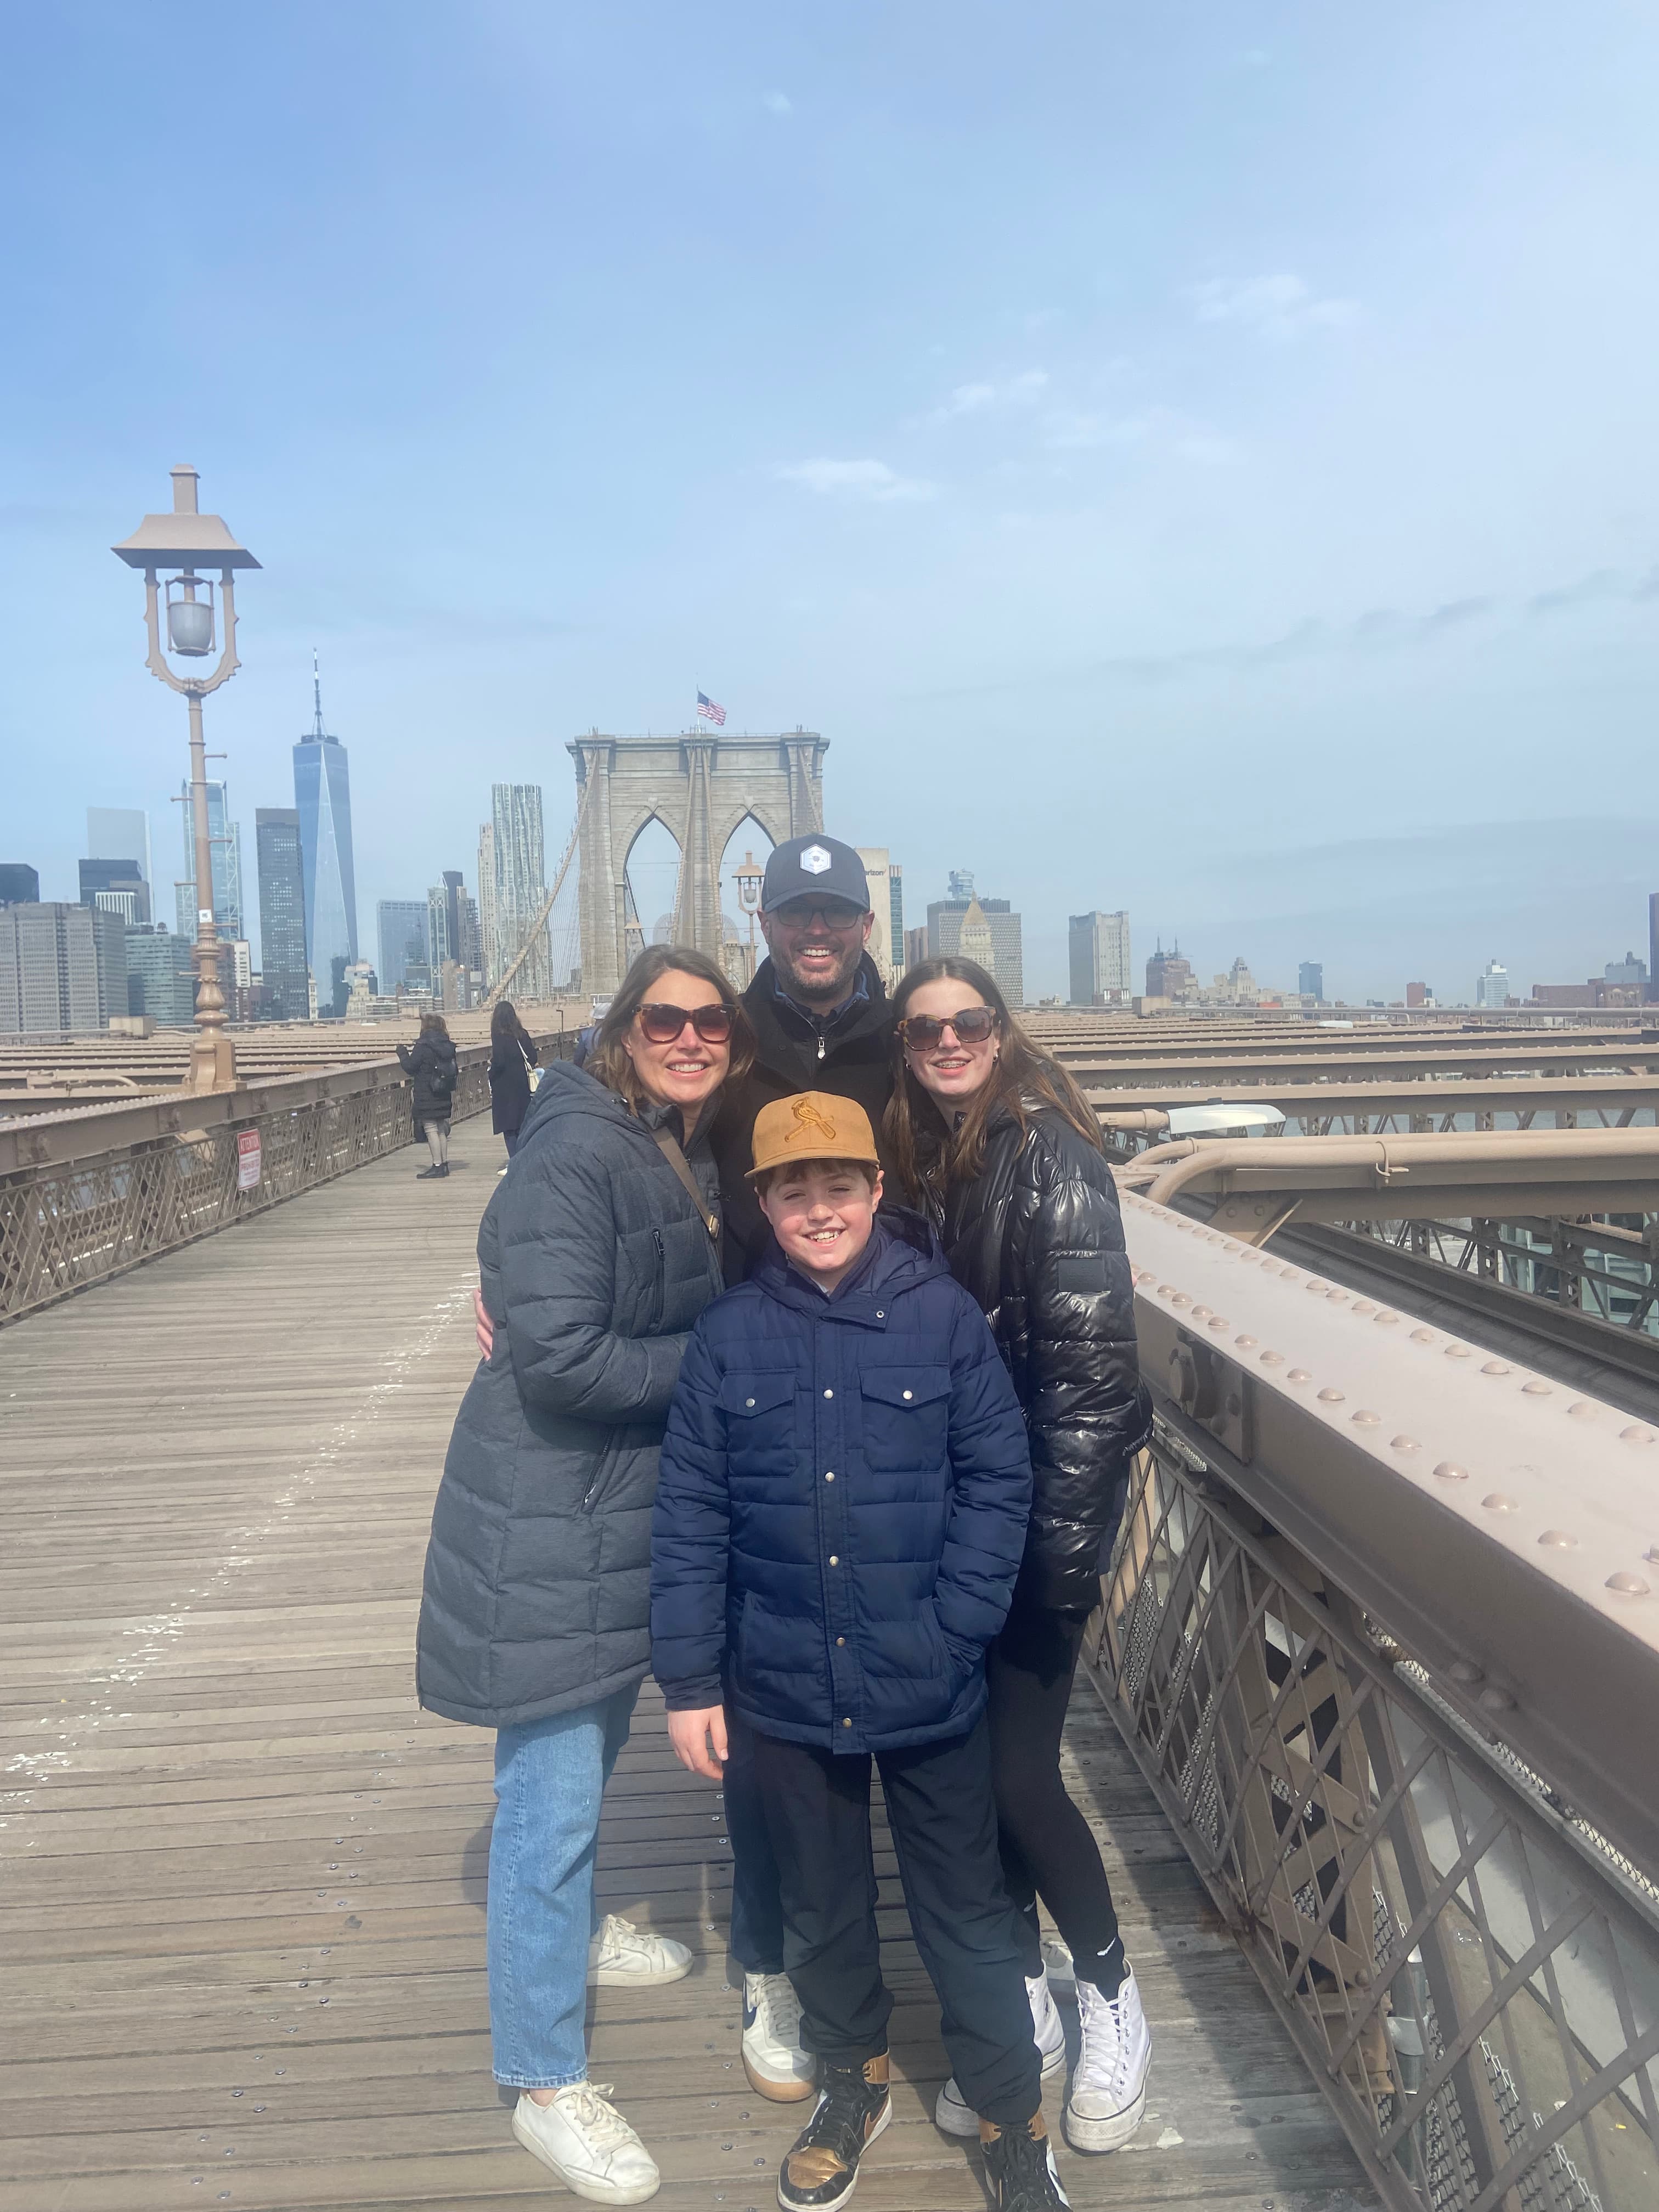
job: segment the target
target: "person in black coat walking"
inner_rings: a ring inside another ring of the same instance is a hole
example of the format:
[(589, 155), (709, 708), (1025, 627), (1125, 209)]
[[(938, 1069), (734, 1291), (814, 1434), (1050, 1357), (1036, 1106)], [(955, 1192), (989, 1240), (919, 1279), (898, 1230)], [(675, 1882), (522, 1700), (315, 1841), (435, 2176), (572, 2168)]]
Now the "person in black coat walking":
[(749, 1036), (732, 988), (708, 958), (685, 948), (654, 946), (635, 961), (601, 1024), (586, 1069), (551, 1065), (524, 1121), (513, 1169), (485, 1209), (477, 1248), (492, 1349), (474, 1376), (457, 1418), (433, 1516), (417, 1641), (417, 1692), (428, 1710), (496, 1731), (488, 1907), (489, 1983), (495, 2076), (521, 2091), (513, 2125), (520, 2141), (578, 2194), (612, 2204), (643, 2203), (659, 2185), (656, 2166), (629, 2123), (588, 2080), (583, 2016), (587, 1984), (642, 1985), (679, 1979), (691, 1966), (687, 1948), (611, 1916), (593, 1928), (592, 1873), (601, 1797), (648, 1663), (650, 1527), (664, 1425), (692, 1324), (720, 1288), (719, 1188), (707, 1139), (723, 1080), (746, 1064)]
[[(1059, 1769), (1060, 1741), (1082, 1637), (1121, 1518), (1132, 1458), (1150, 1433), (1150, 1402), (1139, 1376), (1130, 1272), (1115, 1186), (1093, 1116), (1070, 1077), (1026, 1038), (991, 976), (974, 962), (951, 957), (924, 962), (907, 973), (894, 998), (896, 1080), (886, 1121), (889, 1146), (903, 1194), (931, 1212), (953, 1273), (984, 1310), (1027, 1418), (1035, 1491), (1022, 1568), (1008, 1619), (988, 1657), (994, 1766), (1005, 1879), (1024, 1919), (1028, 1979), (1038, 2033), (1051, 2007), (1036, 1902), (1040, 1894), (1072, 1953), (1084, 2041), (1064, 2113), (1066, 2136), (1078, 2149), (1109, 2151), (1130, 2139), (1144, 2112), (1151, 2042), (1136, 1980), (1125, 1959), (1107, 1876), (1087, 1821), (1066, 1793)], [(935, 2116), (950, 2132), (973, 2133), (973, 2113), (947, 2081)]]
[(529, 1109), (533, 1089), (532, 1073), (538, 1065), (538, 1048), (523, 1026), (511, 1001), (501, 1000), (492, 1011), (490, 1034), (491, 1052), (489, 1066), (493, 1131), (502, 1135), (509, 1162), (517, 1150), (520, 1131)]
[(412, 1079), (412, 1117), (416, 1138), (424, 1133), (429, 1153), (429, 1165), (418, 1172), (418, 1179), (447, 1178), (448, 1172), (448, 1146), (454, 1093), (459, 1075), (455, 1048), (441, 1014), (428, 1012), (422, 1015), (420, 1031), (413, 1048), (397, 1045), (398, 1060)]

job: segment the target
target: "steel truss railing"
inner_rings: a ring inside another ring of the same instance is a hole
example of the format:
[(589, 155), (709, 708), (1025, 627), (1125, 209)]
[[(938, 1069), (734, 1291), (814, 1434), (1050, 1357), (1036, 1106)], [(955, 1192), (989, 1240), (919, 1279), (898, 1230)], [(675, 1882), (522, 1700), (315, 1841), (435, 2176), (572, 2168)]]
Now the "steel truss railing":
[(1418, 2212), (1634, 2212), (1659, 2200), (1659, 1893), (1565, 1805), (1551, 1782), (1470, 1725), (1379, 1625), (1237, 1492), (1210, 1437), (1161, 1393), (1153, 1445), (1140, 1459), (1091, 1655), (1097, 1681), (1186, 1846), (1389, 2204)]
[[(413, 1141), (409, 1085), (393, 1062), (366, 1065), (331, 1077), (276, 1079), (207, 1100), (83, 1112), (70, 1122), (30, 1124), (23, 1140), (74, 1152), (0, 1176), (0, 1323), (22, 1316), (177, 1247), (236, 1224)], [(467, 1118), (489, 1108), (488, 1048), (462, 1049), (452, 1118)], [(112, 1145), (100, 1127), (128, 1127), (212, 1114), (216, 1125)], [(238, 1137), (250, 1130), (259, 1135), (260, 1178), (252, 1189), (240, 1188)], [(538, 1039), (544, 1057), (562, 1048), (558, 1038)]]
[(1628, 1215), (1615, 1222), (1593, 1218), (1513, 1223), (1480, 1218), (1419, 1219), (1408, 1222), (1365, 1221), (1342, 1224), (1352, 1232), (1463, 1273), (1473, 1274), (1638, 1334), (1659, 1334), (1659, 1218)]

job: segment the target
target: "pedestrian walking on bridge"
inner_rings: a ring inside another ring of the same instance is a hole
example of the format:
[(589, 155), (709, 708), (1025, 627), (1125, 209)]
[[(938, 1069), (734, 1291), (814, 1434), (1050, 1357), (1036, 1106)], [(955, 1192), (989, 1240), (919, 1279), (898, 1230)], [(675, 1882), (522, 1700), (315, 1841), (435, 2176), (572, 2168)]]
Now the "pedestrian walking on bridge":
[(418, 1636), (418, 1689), (425, 1707), (497, 1731), (488, 1900), (488, 1956), (494, 2075), (520, 2092), (513, 2124), (520, 2141), (577, 2195), (611, 2205), (643, 2203), (658, 2191), (658, 2167), (605, 2087), (588, 2081), (584, 2021), (587, 1984), (641, 1986), (680, 1979), (692, 1965), (687, 1947), (592, 1909), (593, 1863), (603, 1789), (624, 1741), (648, 1656), (650, 1529), (664, 1424), (692, 1324), (720, 1288), (719, 1184), (707, 1137), (724, 1081), (746, 1066), (751, 1041), (735, 994), (714, 963), (689, 949), (658, 945), (635, 961), (600, 1025), (585, 1069), (550, 1065), (523, 1121), (511, 1175), (497, 1185), (480, 1228), (478, 1251), (489, 1346), (459, 1409), (434, 1510)]
[(492, 1106), (492, 1128), (503, 1138), (508, 1161), (514, 1157), (533, 1092), (540, 1079), (538, 1048), (521, 1022), (511, 1000), (501, 1000), (492, 1010), (489, 1074)]
[(425, 1135), (429, 1154), (429, 1166), (417, 1172), (417, 1179), (447, 1179), (448, 1173), (448, 1150), (453, 1096), (459, 1079), (457, 1054), (442, 1015), (435, 1012), (422, 1013), (419, 1034), (412, 1048), (397, 1045), (398, 1060), (412, 1080), (411, 1114), (416, 1137)]
[[(950, 957), (922, 962), (906, 974), (894, 997), (896, 1081), (887, 1115), (888, 1147), (903, 1195), (931, 1212), (953, 1273), (984, 1310), (1025, 1413), (1035, 1484), (1023, 1564), (1006, 1624), (987, 1652), (993, 1768), (1005, 1881), (1023, 1919), (1026, 1973), (1039, 2049), (1059, 2072), (1066, 2050), (1045, 1968), (1036, 1901), (1041, 1895), (1072, 1954), (1083, 2039), (1063, 2117), (1067, 2141), (1082, 2151), (1109, 2152), (1131, 2138), (1143, 2114), (1151, 2045), (1138, 1984), (1125, 1958), (1107, 1876), (1088, 1822), (1067, 1794), (1058, 1766), (1061, 1735), (1081, 1642), (1121, 1514), (1131, 1460), (1150, 1433), (1150, 1404), (1139, 1381), (1129, 1272), (1115, 1188), (1093, 1115), (1070, 1076), (1028, 1040), (988, 971), (971, 961)], [(972, 2136), (978, 2122), (953, 2079), (941, 2089), (935, 2118), (946, 2132)]]

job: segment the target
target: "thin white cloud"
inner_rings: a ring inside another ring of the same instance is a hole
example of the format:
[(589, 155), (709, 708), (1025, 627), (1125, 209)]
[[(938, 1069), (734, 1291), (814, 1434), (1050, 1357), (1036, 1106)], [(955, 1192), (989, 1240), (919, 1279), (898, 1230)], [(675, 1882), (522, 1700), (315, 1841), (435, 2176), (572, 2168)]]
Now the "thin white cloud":
[(778, 480), (794, 484), (819, 495), (865, 503), (893, 503), (927, 501), (937, 497), (938, 487), (921, 480), (904, 477), (878, 459), (841, 460), (827, 458), (816, 458), (799, 463), (778, 466), (774, 472)]
[(1073, 451), (1154, 445), (1187, 461), (1211, 465), (1230, 462), (1238, 458), (1236, 447), (1201, 422), (1168, 407), (1154, 405), (1127, 415), (1116, 415), (1055, 410), (1043, 419), (1043, 441), (1053, 451)]
[(1349, 326), (1359, 318), (1359, 304), (1352, 299), (1317, 296), (1303, 278), (1287, 271), (1249, 279), (1216, 278), (1187, 288), (1183, 295), (1199, 322), (1237, 324), (1277, 341), (1293, 339), (1319, 330)]
[(781, 90), (775, 89), (766, 92), (763, 96), (763, 105), (772, 113), (781, 117), (793, 113), (793, 103), (787, 95)]
[(976, 381), (959, 385), (924, 419), (941, 423), (994, 407), (1030, 405), (1039, 398), (1050, 381), (1047, 371), (1035, 368), (1000, 381)]

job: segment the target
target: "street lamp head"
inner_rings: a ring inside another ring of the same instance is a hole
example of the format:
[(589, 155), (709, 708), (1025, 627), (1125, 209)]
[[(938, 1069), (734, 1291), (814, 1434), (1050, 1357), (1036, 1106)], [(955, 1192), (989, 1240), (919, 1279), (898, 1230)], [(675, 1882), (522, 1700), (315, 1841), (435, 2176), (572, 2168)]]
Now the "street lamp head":
[(220, 570), (260, 568), (258, 561), (234, 538), (221, 517), (198, 511), (198, 471), (183, 465), (173, 470), (173, 506), (172, 513), (145, 514), (137, 532), (112, 549), (128, 565), (139, 570), (190, 570), (198, 566)]

